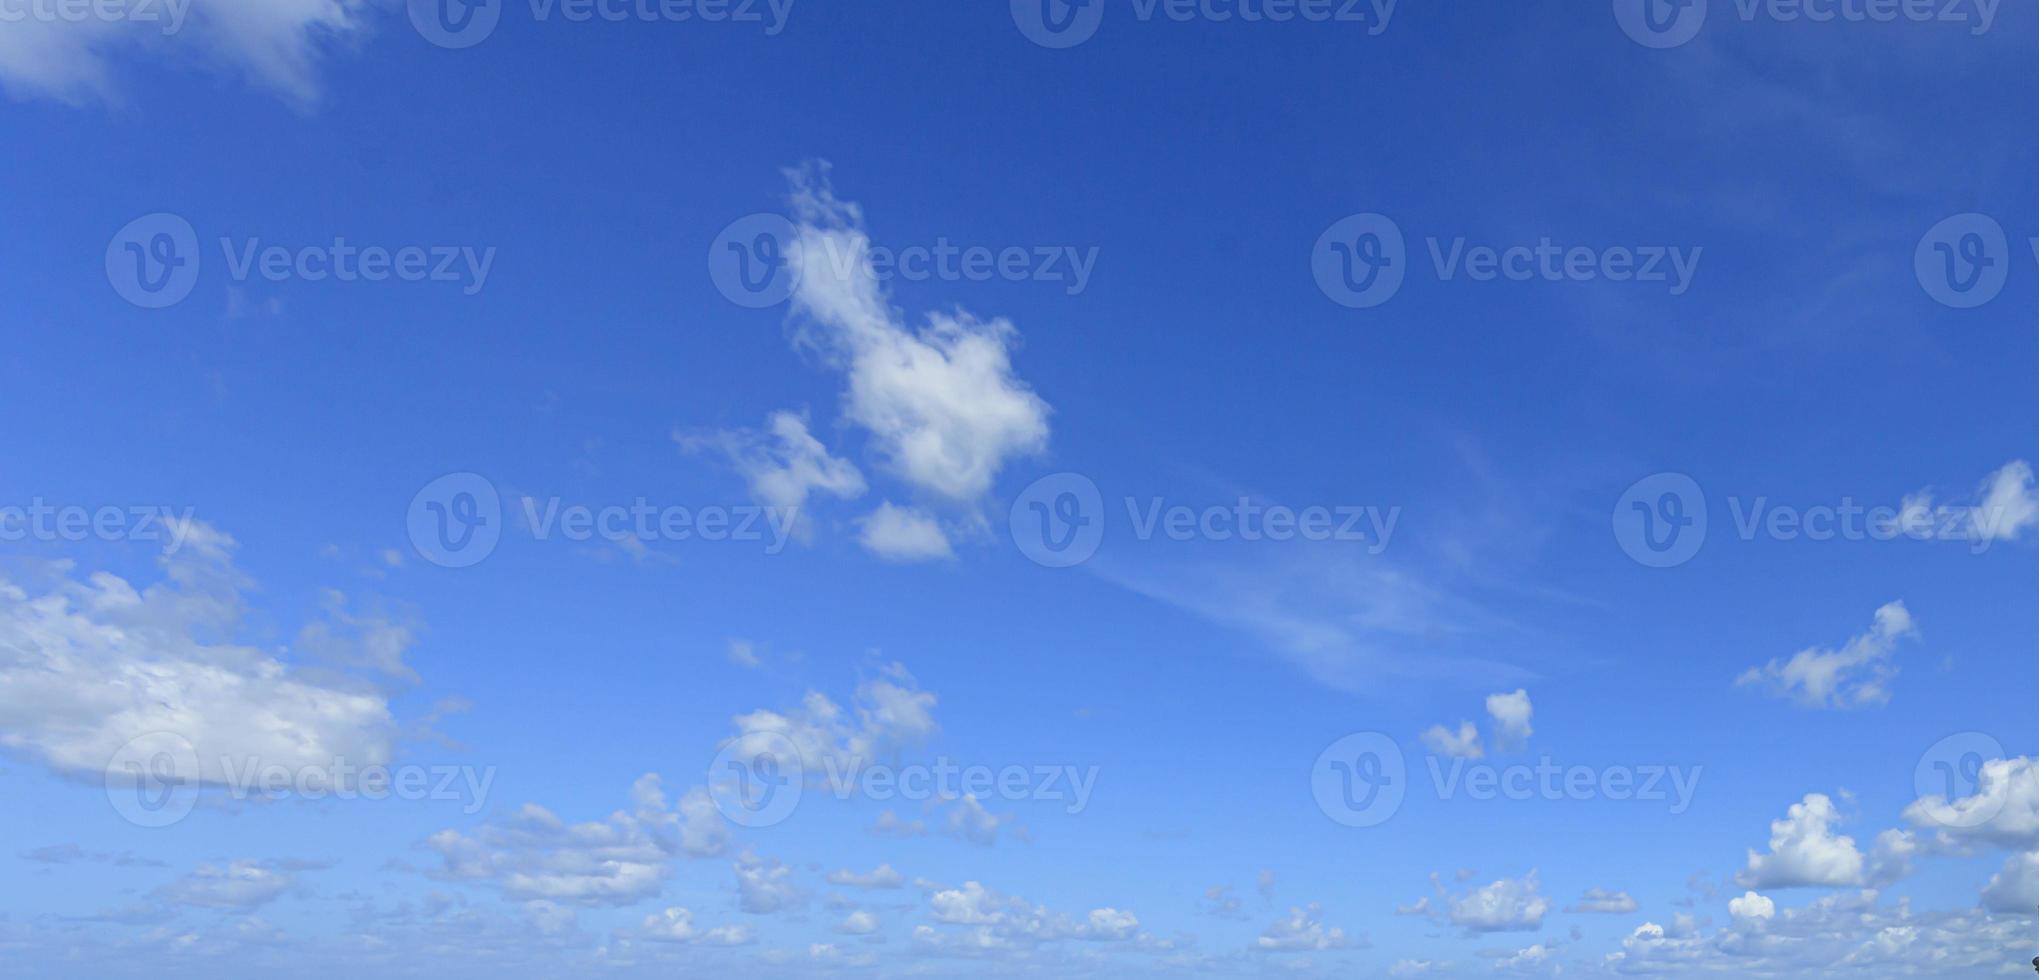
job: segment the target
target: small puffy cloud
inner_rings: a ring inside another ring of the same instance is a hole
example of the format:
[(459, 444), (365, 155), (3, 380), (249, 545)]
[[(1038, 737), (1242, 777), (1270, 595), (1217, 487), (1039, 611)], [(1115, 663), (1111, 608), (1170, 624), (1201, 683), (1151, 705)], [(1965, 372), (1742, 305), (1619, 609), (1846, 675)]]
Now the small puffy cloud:
[(1531, 931), (1541, 928), (1544, 918), (1551, 908), (1550, 900), (1539, 894), (1538, 874), (1533, 871), (1519, 879), (1501, 879), (1450, 899), (1447, 912), (1449, 921), (1454, 925), (1475, 933)]
[(1625, 892), (1594, 888), (1586, 891), (1580, 902), (1564, 910), (1570, 913), (1599, 914), (1629, 914), (1635, 912), (1638, 906), (1634, 898)]
[(1533, 708), (1527, 690), (1518, 690), (1512, 693), (1494, 694), (1487, 697), (1485, 703), (1487, 712), (1492, 720), (1497, 741), (1504, 745), (1520, 744), (1533, 734), (1532, 720)]
[(888, 864), (881, 864), (869, 873), (857, 873), (844, 869), (828, 873), (826, 880), (833, 885), (869, 889), (897, 889), (904, 885), (904, 878)]
[(733, 864), (737, 881), (740, 908), (743, 912), (754, 914), (770, 914), (801, 904), (806, 897), (791, 881), (792, 869), (774, 859), (764, 859), (746, 851)]
[(860, 521), (859, 543), (871, 554), (888, 562), (907, 563), (952, 559), (954, 554), (949, 538), (938, 520), (925, 511), (885, 502)]
[(788, 257), (799, 274), (792, 305), (802, 342), (818, 351), (846, 375), (845, 416), (870, 433), (884, 466), (922, 492), (956, 503), (971, 504), (983, 496), (1006, 461), (1046, 449), (1049, 406), (1013, 373), (1010, 354), (1018, 333), (1006, 320), (980, 321), (966, 313), (930, 315), (922, 328), (910, 328), (891, 304), (869, 261), (870, 245), (860, 208), (835, 197), (826, 163), (788, 171), (797, 237)]
[(747, 945), (755, 941), (755, 934), (748, 926), (726, 925), (704, 930), (695, 927), (691, 910), (681, 907), (672, 907), (648, 916), (643, 920), (636, 937), (649, 942), (711, 946), (734, 946)]
[(1731, 899), (1729, 903), (1729, 914), (1738, 922), (1754, 922), (1772, 919), (1775, 915), (1775, 905), (1772, 900), (1753, 891), (1749, 891), (1742, 897)]
[(1329, 950), (1342, 948), (1348, 945), (1346, 933), (1340, 928), (1324, 926), (1321, 906), (1313, 903), (1305, 907), (1292, 907), (1285, 916), (1269, 926), (1255, 941), (1253, 949), (1263, 952), (1288, 952)]
[(937, 729), (933, 714), (937, 701), (935, 694), (922, 690), (903, 666), (893, 662), (857, 686), (853, 703), (848, 710), (817, 690), (808, 692), (797, 709), (786, 711), (761, 709), (733, 718), (736, 734), (721, 743), (735, 760), (750, 763), (779, 751), (788, 741), (799, 754), (801, 767), (809, 778), (819, 780), (828, 772), (857, 773), (885, 753), (923, 742)]
[(850, 913), (836, 925), (835, 930), (840, 933), (848, 935), (869, 935), (878, 931), (879, 923), (876, 915), (867, 910), (857, 910)]
[(1434, 754), (1451, 758), (1478, 759), (1485, 754), (1475, 725), (1469, 721), (1463, 721), (1455, 732), (1441, 725), (1433, 726), (1420, 736), (1421, 743)]
[(1871, 631), (1853, 638), (1839, 650), (1816, 648), (1804, 650), (1784, 661), (1773, 660), (1763, 667), (1749, 669), (1738, 678), (1737, 685), (1762, 688), (1777, 696), (1788, 698), (1807, 708), (1824, 709), (1857, 708), (1884, 704), (1890, 699), (1890, 684), (1898, 671), (1892, 660), (1901, 640), (1918, 636), (1915, 623), (1903, 602), (1892, 602), (1877, 610)]
[(1865, 857), (1853, 838), (1833, 831), (1841, 818), (1830, 797), (1814, 792), (1790, 807), (1785, 817), (1771, 823), (1770, 854), (1749, 850), (1746, 868), (1736, 876), (1736, 882), (1747, 889), (1778, 889), (1805, 887), (1876, 887), (1896, 880), (1909, 872), (1909, 862), (1918, 849), (1914, 836), (1906, 832), (1894, 830), (1880, 834), (1871, 853)]

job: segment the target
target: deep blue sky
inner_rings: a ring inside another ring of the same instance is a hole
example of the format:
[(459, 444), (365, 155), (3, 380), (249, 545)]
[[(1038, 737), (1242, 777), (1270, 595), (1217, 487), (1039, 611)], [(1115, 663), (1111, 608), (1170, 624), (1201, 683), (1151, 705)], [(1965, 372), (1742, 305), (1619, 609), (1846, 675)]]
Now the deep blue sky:
[[(1693, 41), (1659, 51), (1630, 39), (1607, 3), (1402, 4), (1377, 37), (1364, 24), (1141, 20), (1132, 0), (1106, 0), (1096, 37), (1063, 51), (1032, 44), (1006, 4), (796, 3), (780, 33), (733, 23), (569, 23), (512, 3), (491, 37), (462, 51), (427, 44), (401, 9), (337, 1), (219, 2), (167, 37), (141, 24), (0, 23), (0, 91), (13, 173), (0, 249), (9, 357), (0, 507), (172, 507), (209, 527), (165, 559), (162, 543), (15, 533), (0, 543), (0, 839), (0, 948), (36, 976), (201, 975), (228, 960), (323, 977), (376, 971), (513, 976), (744, 973), (1456, 976), (1626, 973), (1973, 976), (2027, 959), (2039, 869), (2026, 699), (2035, 628), (2032, 368), (2039, 363), (2039, 205), (2029, 188), (2034, 20), (2020, 8), (1976, 24), (1793, 22), (1716, 0)], [(718, 753), (766, 730), (799, 732), (894, 763), (1096, 767), (1082, 812), (1040, 798), (908, 803), (807, 795), (788, 821), (746, 829), (682, 802)], [(793, 302), (748, 309), (719, 292), (709, 259), (725, 227), (754, 213), (783, 215), (814, 241), (1094, 254), (1085, 288), (1029, 279), (897, 281), (848, 316), (810, 267)], [(124, 819), (99, 758), (152, 731), (218, 755), (295, 765), (322, 756), (493, 771), (484, 801), (238, 801), (208, 772), (186, 818), (153, 830)], [(569, 542), (516, 526), (517, 500), (698, 510), (774, 503), (760, 469), (796, 470), (767, 420), (785, 411), (810, 438), (798, 541)], [(1441, 798), (1428, 772), (1470, 720), (1480, 765), (1701, 769), (1688, 809), (1651, 801)], [(351, 244), (494, 250), (485, 283), (235, 280), (219, 243), (320, 247)], [(1387, 543), (1140, 539), (1127, 506), (1226, 507), (1393, 510)], [(1698, 258), (1688, 291), (1645, 282), (1443, 279), (1430, 255), (1464, 246), (1671, 250)], [(406, 530), (415, 495), (451, 473), (478, 473), (504, 500), (502, 544), (472, 568), (440, 567)], [(1896, 507), (1929, 493), (1948, 530), (1990, 540), (1808, 540), (1736, 533), (1736, 508)], [(1400, 292), (1357, 310), (1318, 288), (1312, 246), (1341, 218), (1384, 214), (1406, 239)], [(124, 225), (157, 212), (187, 221), (198, 243), (196, 285), (165, 310), (130, 304), (107, 271)], [(1406, 800), (1378, 826), (1348, 827), (1318, 804), (1328, 745), (1378, 732), (1406, 758)], [(1703, 548), (1669, 569), (1632, 560), (1615, 528), (1640, 480), (1688, 474), (1711, 524)], [(1063, 473), (1100, 488), (1104, 541), (1088, 562), (1049, 569), (1022, 552), (1030, 485)], [(1967, 310), (1914, 268), (1929, 228), (1974, 212), (2004, 230), (2002, 294)], [(1955, 827), (1918, 804), (1945, 737), (1994, 739), (1999, 769), (1964, 777), (1985, 817)], [(1523, 691), (1534, 733), (1513, 738), (1486, 698)], [(626, 829), (532, 829), (531, 803), (571, 825), (627, 812)], [(827, 878), (884, 864), (901, 887), (862, 889)], [(646, 810), (630, 789), (658, 772), (666, 800)], [(685, 909), (694, 933), (657, 935), (665, 910)], [(107, 574), (157, 594), (130, 609)], [(925, 832), (882, 833), (887, 809)]]

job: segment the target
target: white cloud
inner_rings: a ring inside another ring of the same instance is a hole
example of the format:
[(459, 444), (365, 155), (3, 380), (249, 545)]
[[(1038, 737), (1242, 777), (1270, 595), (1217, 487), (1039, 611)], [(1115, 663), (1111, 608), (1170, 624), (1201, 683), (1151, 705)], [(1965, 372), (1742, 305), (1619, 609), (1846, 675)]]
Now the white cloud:
[(1775, 915), (1775, 905), (1772, 900), (1751, 890), (1741, 897), (1729, 900), (1729, 914), (1738, 922), (1752, 922), (1772, 919)]
[(668, 809), (658, 776), (646, 774), (632, 786), (632, 810), (614, 812), (605, 820), (568, 825), (544, 807), (527, 803), (504, 822), (485, 825), (471, 836), (447, 829), (428, 837), (424, 846), (439, 855), (444, 865), (432, 875), (447, 880), (491, 883), (511, 899), (552, 901), (590, 907), (631, 905), (659, 894), (672, 860), (682, 852), (705, 857), (722, 852), (727, 837), (720, 816), (703, 790), (689, 791), (677, 811)]
[(1936, 505), (1932, 491), (1922, 491), (1906, 498), (1895, 526), (1898, 531), (1913, 537), (1971, 541), (1982, 547), (1997, 541), (2016, 541), (2027, 530), (2039, 524), (2039, 488), (2035, 488), (2035, 474), (2031, 464), (2021, 460), (2011, 462), (1985, 479), (1976, 492), (1975, 503), (1962, 505)]
[(1485, 703), (1487, 711), (1493, 722), (1496, 741), (1503, 745), (1521, 744), (1533, 734), (1532, 721), (1533, 709), (1527, 690), (1518, 690), (1510, 694), (1494, 694), (1487, 697)]
[(69, 103), (120, 100), (114, 60), (145, 54), (164, 62), (205, 63), (245, 78), (300, 105), (312, 103), (318, 96), (317, 65), (325, 50), (352, 42), (372, 7), (361, 0), (208, 0), (199, 11), (187, 0), (141, 4), (129, 0), (118, 7), (126, 13), (118, 19), (94, 17), (73, 21), (27, 18), (10, 22), (0, 33), (0, 82), (11, 95), (48, 97)]
[(1942, 834), (1957, 840), (1978, 842), (2009, 849), (2039, 849), (2039, 760), (2021, 758), (1984, 760), (1976, 777), (1976, 793), (1951, 800), (1939, 795), (1919, 799), (1907, 807), (1903, 815), (1911, 824), (1923, 828), (1938, 828)]
[(831, 884), (842, 886), (869, 889), (896, 889), (902, 887), (904, 883), (903, 876), (888, 864), (882, 864), (869, 873), (857, 873), (844, 869), (829, 873), (826, 880)]
[(1476, 727), (1471, 721), (1462, 721), (1455, 733), (1441, 725), (1433, 726), (1421, 734), (1420, 740), (1432, 753), (1446, 757), (1475, 759), (1483, 757), (1484, 753)]
[(862, 682), (856, 689), (852, 713), (818, 691), (808, 691), (799, 709), (783, 712), (761, 709), (732, 719), (738, 733), (722, 743), (735, 760), (749, 762), (782, 749), (781, 737), (793, 745), (807, 778), (819, 780), (829, 772), (854, 773), (875, 761), (882, 753), (916, 744), (928, 738), (937, 729), (932, 713), (937, 702), (935, 694), (921, 690), (903, 666), (893, 663), (881, 669), (878, 676)]
[(973, 880), (957, 888), (936, 888), (928, 897), (929, 919), (939, 925), (964, 928), (959, 932), (947, 932), (925, 925), (915, 928), (914, 943), (926, 950), (968, 955), (975, 955), (1029, 949), (1043, 943), (1064, 940), (1107, 942), (1146, 940), (1145, 935), (1138, 932), (1139, 920), (1132, 912), (1111, 908), (1093, 909), (1081, 920), (988, 888)]
[(1476, 933), (1538, 930), (1552, 905), (1548, 899), (1540, 895), (1537, 872), (1532, 871), (1521, 879), (1500, 879), (1449, 900), (1448, 914), (1451, 924)]
[(2026, 852), (2013, 855), (1998, 872), (1993, 875), (1982, 891), (1981, 897), (1983, 905), (1992, 911), (2009, 914), (2026, 915), (2039, 905), (2039, 852)]
[(755, 940), (755, 933), (747, 926), (725, 925), (703, 931), (694, 926), (692, 910), (681, 907), (672, 907), (645, 917), (638, 931), (638, 937), (651, 942), (713, 946), (731, 946), (748, 945)]
[(860, 521), (859, 541), (866, 550), (883, 560), (904, 563), (949, 559), (955, 556), (946, 533), (936, 519), (925, 511), (884, 502), (874, 511)]
[(295, 885), (295, 875), (266, 863), (249, 860), (238, 860), (224, 866), (201, 865), (188, 875), (157, 891), (158, 897), (177, 904), (213, 909), (245, 910), (260, 907), (283, 895)]
[(877, 917), (868, 910), (858, 910), (849, 913), (835, 927), (837, 932), (849, 935), (869, 935), (878, 931), (879, 925)]
[(1565, 909), (1571, 913), (1614, 914), (1629, 914), (1635, 912), (1638, 906), (1634, 898), (1625, 892), (1595, 888), (1586, 890), (1580, 902)]
[(1865, 857), (1853, 838), (1833, 832), (1841, 817), (1831, 798), (1814, 792), (1790, 807), (1785, 817), (1771, 823), (1770, 854), (1748, 850), (1747, 867), (1735, 877), (1742, 887), (1757, 889), (1780, 889), (1804, 887), (1871, 887), (1889, 883), (1909, 872), (1909, 860), (1918, 849), (1911, 833), (1889, 830), (1878, 837), (1873, 853)]
[(791, 881), (791, 869), (775, 859), (764, 859), (746, 851), (733, 864), (738, 886), (739, 906), (743, 912), (754, 914), (770, 914), (801, 904), (805, 896)]
[[(107, 774), (117, 752), (132, 740), (179, 758), (186, 743), (196, 753), (197, 772), (176, 775), (214, 785), (230, 782), (229, 766), (244, 770), (249, 763), (325, 773), (338, 759), (356, 767), (388, 764), (396, 731), (386, 696), (369, 679), (329, 668), (315, 673), (286, 663), (274, 653), (230, 641), (245, 629), (247, 579), (232, 565), (233, 538), (193, 521), (179, 529), (185, 544), (160, 559), (164, 580), (138, 590), (124, 579), (102, 571), (79, 581), (61, 577), (40, 595), (0, 579), (0, 744), (67, 774)], [(344, 637), (334, 629), (313, 630), (314, 647), (392, 674), (409, 674), (401, 659), (410, 634), (380, 621), (358, 619), (344, 625), (362, 635)]]
[(749, 484), (752, 495), (760, 504), (799, 514), (797, 525), (804, 537), (812, 533), (805, 507), (810, 495), (817, 491), (848, 500), (862, 495), (867, 489), (863, 476), (851, 462), (832, 456), (824, 445), (810, 433), (804, 416), (783, 410), (769, 416), (766, 434), (742, 429), (703, 435), (675, 433), (674, 439), (687, 451), (715, 450), (720, 452)]
[(835, 198), (826, 163), (788, 172), (799, 238), (788, 255), (799, 275), (792, 308), (802, 323), (800, 337), (846, 373), (845, 416), (871, 433), (885, 466), (920, 490), (956, 503), (973, 503), (987, 492), (1007, 460), (1040, 452), (1047, 447), (1049, 406), (1011, 372), (1010, 353), (1018, 334), (1006, 320), (979, 321), (965, 313), (930, 315), (920, 330), (910, 329), (893, 307), (868, 262), (869, 244), (860, 208)]
[(1799, 652), (1786, 661), (1773, 660), (1762, 668), (1751, 668), (1738, 678), (1738, 686), (1763, 686), (1778, 696), (1788, 697), (1807, 708), (1853, 708), (1885, 704), (1890, 698), (1889, 685), (1899, 671), (1891, 662), (1900, 640), (1918, 636), (1914, 621), (1902, 602), (1892, 602), (1878, 609), (1870, 631), (1852, 639), (1838, 651), (1813, 648)]
[(1314, 903), (1304, 907), (1292, 907), (1285, 916), (1272, 924), (1255, 940), (1253, 949), (1264, 952), (1322, 951), (1342, 948), (1349, 944), (1346, 933), (1338, 927), (1326, 927), (1322, 920), (1322, 908)]

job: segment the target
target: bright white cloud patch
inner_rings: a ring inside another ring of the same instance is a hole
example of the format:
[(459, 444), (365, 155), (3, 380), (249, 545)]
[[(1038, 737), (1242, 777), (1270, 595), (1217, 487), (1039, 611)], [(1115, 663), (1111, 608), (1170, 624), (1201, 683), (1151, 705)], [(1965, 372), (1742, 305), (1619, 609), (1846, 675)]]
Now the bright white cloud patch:
[(1814, 792), (1790, 807), (1785, 817), (1771, 823), (1770, 854), (1749, 850), (1746, 867), (1735, 879), (1743, 888), (1776, 889), (1807, 887), (1876, 887), (1893, 881), (1909, 872), (1909, 861), (1918, 849), (1914, 837), (1907, 832), (1894, 830), (1880, 834), (1871, 853), (1865, 856), (1852, 837), (1836, 833), (1833, 828), (1842, 820), (1831, 798)]
[(1763, 667), (1750, 669), (1738, 678), (1738, 685), (1764, 688), (1777, 696), (1787, 697), (1808, 708), (1854, 708), (1885, 704), (1890, 699), (1890, 684), (1899, 671), (1892, 662), (1899, 641), (1918, 636), (1913, 619), (1903, 602), (1892, 602), (1878, 609), (1870, 631), (1855, 637), (1838, 650), (1813, 648), (1801, 651), (1785, 661), (1773, 660)]
[(1518, 690), (1512, 693), (1490, 695), (1485, 700), (1486, 709), (1493, 723), (1496, 741), (1505, 746), (1519, 744), (1527, 740), (1533, 733), (1532, 721), (1533, 709), (1528, 693), (1524, 690)]
[(1543, 920), (1551, 907), (1550, 901), (1539, 893), (1538, 874), (1533, 871), (1519, 879), (1501, 879), (1449, 900), (1448, 919), (1454, 925), (1475, 933), (1530, 931), (1541, 928)]
[(1321, 907), (1315, 903), (1305, 907), (1292, 907), (1285, 916), (1269, 926), (1255, 941), (1254, 949), (1265, 952), (1290, 952), (1340, 949), (1348, 945), (1348, 939), (1343, 929), (1324, 925)]
[[(250, 582), (232, 565), (233, 539), (195, 521), (180, 528), (183, 545), (160, 559), (164, 580), (140, 589), (112, 573), (94, 573), (81, 581), (62, 576), (37, 593), (0, 579), (0, 745), (68, 774), (105, 773), (122, 747), (136, 738), (170, 753), (188, 743), (200, 771), (178, 776), (221, 785), (253, 764), (332, 774), (336, 761), (356, 767), (388, 764), (396, 729), (386, 697), (368, 679), (330, 668), (313, 672), (262, 649), (233, 642), (249, 614), (242, 597)], [(357, 663), (383, 674), (409, 675), (401, 659), (410, 633), (381, 621), (355, 620), (307, 628), (311, 652), (336, 655), (338, 668)]]
[(1462, 721), (1455, 732), (1441, 725), (1431, 727), (1420, 736), (1423, 745), (1434, 754), (1452, 758), (1480, 759), (1484, 754), (1476, 726), (1471, 721)]
[(1772, 919), (1775, 915), (1775, 904), (1771, 899), (1750, 890), (1741, 897), (1729, 900), (1729, 914), (1738, 922), (1746, 923)]
[[(781, 411), (769, 416), (766, 432), (732, 430), (703, 435), (675, 433), (674, 438), (685, 451), (719, 451), (748, 483), (753, 497), (764, 505), (805, 514), (805, 506), (811, 493), (820, 492), (844, 499), (859, 497), (867, 489), (862, 475), (851, 462), (835, 457), (809, 431), (806, 419), (797, 413)], [(801, 528), (809, 526), (803, 518)]]
[(859, 541), (868, 552), (884, 560), (904, 563), (946, 559), (954, 557), (951, 544), (945, 531), (933, 516), (918, 509), (902, 507), (887, 502), (862, 520)]
[(931, 314), (919, 329), (908, 327), (877, 280), (869, 259), (870, 243), (859, 207), (835, 198), (825, 163), (788, 172), (799, 238), (788, 256), (799, 276), (792, 307), (801, 324), (800, 338), (845, 372), (849, 386), (843, 403), (846, 417), (869, 432), (886, 467), (920, 490), (953, 502), (970, 504), (985, 494), (1008, 459), (1041, 452), (1047, 446), (1049, 406), (1012, 372), (1010, 354), (1018, 332), (1006, 320), (980, 321), (966, 313)]

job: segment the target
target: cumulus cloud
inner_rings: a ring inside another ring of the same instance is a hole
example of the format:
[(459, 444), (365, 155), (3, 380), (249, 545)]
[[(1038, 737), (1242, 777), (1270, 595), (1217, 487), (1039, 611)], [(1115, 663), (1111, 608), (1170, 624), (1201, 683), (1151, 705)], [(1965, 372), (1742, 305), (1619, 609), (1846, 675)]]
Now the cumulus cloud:
[(949, 559), (955, 556), (947, 534), (937, 519), (925, 511), (885, 502), (860, 521), (859, 543), (871, 554), (886, 561), (907, 563)]
[(544, 900), (588, 907), (622, 907), (653, 897), (660, 892), (674, 858), (682, 853), (703, 857), (721, 853), (727, 840), (722, 819), (703, 790), (690, 790), (677, 809), (669, 808), (658, 777), (647, 773), (632, 786), (630, 810), (618, 810), (604, 820), (567, 824), (544, 807), (527, 803), (504, 822), (485, 825), (471, 835), (448, 830), (433, 835), (424, 842), (444, 863), (431, 874), (444, 880), (489, 883), (515, 900)]
[(1775, 905), (1772, 900), (1751, 890), (1741, 897), (1729, 900), (1729, 914), (1738, 922), (1746, 923), (1772, 919), (1775, 915)]
[(29, 17), (11, 21), (0, 32), (0, 86), (15, 97), (46, 97), (69, 103), (120, 100), (115, 62), (127, 58), (206, 64), (238, 76), (303, 106), (317, 100), (317, 65), (327, 50), (353, 42), (372, 6), (360, 0), (212, 0), (200, 6), (184, 0), (143, 4), (133, 0), (118, 0), (119, 16), (67, 20)]
[(1940, 834), (1957, 841), (1978, 843), (2010, 849), (2039, 849), (2039, 760), (2020, 758), (1983, 760), (1976, 774), (1976, 791), (1969, 796), (1950, 799), (1938, 794), (1916, 800), (1903, 811), (1905, 819), (1920, 828), (1937, 828)]
[(919, 743), (936, 731), (933, 713), (937, 696), (922, 690), (904, 667), (894, 662), (857, 686), (852, 707), (847, 710), (821, 692), (808, 691), (799, 708), (784, 712), (761, 709), (732, 719), (737, 733), (722, 743), (735, 760), (752, 763), (781, 751), (788, 742), (798, 754), (802, 770), (809, 779), (820, 780), (832, 774), (855, 774), (884, 754)]
[(904, 885), (903, 876), (888, 864), (881, 864), (869, 873), (858, 873), (845, 869), (835, 871), (828, 874), (826, 879), (830, 884), (848, 887), (871, 889), (897, 889)]
[(672, 907), (650, 915), (644, 919), (637, 933), (638, 937), (650, 942), (715, 946), (734, 946), (747, 945), (755, 941), (754, 931), (747, 925), (725, 925), (703, 930), (695, 926), (691, 910), (681, 907)]
[(1263, 952), (1319, 951), (1345, 948), (1349, 941), (1345, 932), (1338, 927), (1328, 927), (1323, 923), (1321, 906), (1314, 903), (1304, 907), (1291, 907), (1286, 915), (1269, 926), (1255, 940), (1253, 949)]
[(104, 571), (79, 580), (61, 576), (38, 593), (0, 578), (0, 745), (60, 772), (126, 778), (113, 764), (121, 751), (190, 759), (198, 771), (175, 775), (202, 783), (227, 784), (250, 763), (337, 775), (336, 761), (358, 767), (388, 764), (397, 732), (386, 694), (367, 677), (343, 669), (356, 664), (382, 674), (410, 675), (401, 657), (410, 640), (409, 630), (379, 619), (359, 617), (309, 631), (315, 651), (335, 654), (341, 662), (315, 670), (285, 662), (279, 654), (233, 641), (250, 615), (243, 596), (252, 583), (232, 564), (233, 538), (203, 523), (190, 522), (177, 529), (182, 545), (159, 559), (164, 579), (141, 589)]
[(775, 859), (765, 859), (746, 851), (734, 863), (741, 911), (753, 914), (771, 914), (802, 904), (806, 896), (792, 881), (792, 869)]
[(1918, 636), (1914, 622), (1903, 602), (1892, 602), (1878, 609), (1870, 631), (1855, 637), (1838, 650), (1812, 648), (1801, 651), (1786, 661), (1773, 660), (1763, 667), (1749, 669), (1737, 679), (1738, 686), (1762, 687), (1779, 697), (1787, 697), (1808, 708), (1855, 708), (1885, 704), (1890, 698), (1889, 686), (1899, 670), (1892, 662), (1899, 641)]
[[(935, 888), (928, 896), (928, 919), (936, 925), (919, 925), (912, 934), (916, 945), (927, 951), (967, 955), (981, 955), (1024, 950), (1054, 941), (1122, 942), (1146, 939), (1133, 912), (1108, 907), (1095, 909), (1078, 919), (1017, 897), (1002, 894), (973, 880), (957, 888)], [(961, 927), (947, 930), (935, 926)]]
[(1500, 879), (1449, 900), (1447, 914), (1451, 923), (1470, 932), (1484, 933), (1538, 930), (1551, 907), (1550, 901), (1539, 893), (1538, 874), (1532, 871), (1520, 879)]
[(1737, 884), (1751, 889), (1781, 889), (1805, 887), (1872, 887), (1889, 883), (1909, 872), (1909, 861), (1918, 848), (1910, 833), (1891, 829), (1879, 836), (1871, 853), (1865, 856), (1852, 837), (1836, 833), (1833, 828), (1842, 820), (1831, 798), (1814, 792), (1790, 807), (1785, 817), (1771, 823), (1770, 854), (1749, 850), (1745, 869), (1736, 876)]
[(1007, 320), (980, 321), (964, 312), (930, 315), (918, 330), (908, 326), (873, 273), (861, 209), (835, 197), (826, 163), (788, 171), (798, 238), (788, 255), (798, 275), (793, 305), (802, 340), (846, 374), (845, 418), (869, 432), (883, 465), (917, 489), (947, 501), (969, 504), (983, 496), (1007, 461), (1047, 448), (1049, 406), (1013, 373), (1010, 356), (1018, 334)]
[(1533, 733), (1532, 722), (1533, 709), (1527, 690), (1518, 690), (1512, 693), (1493, 694), (1487, 697), (1485, 703), (1487, 712), (1492, 720), (1496, 740), (1503, 746), (1519, 744), (1528, 739)]
[(1475, 725), (1469, 721), (1462, 721), (1455, 732), (1441, 725), (1433, 726), (1421, 734), (1420, 741), (1432, 753), (1451, 758), (1478, 759), (1485, 754)]

